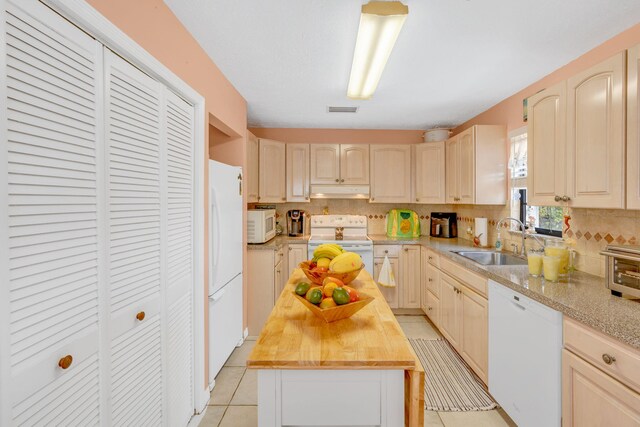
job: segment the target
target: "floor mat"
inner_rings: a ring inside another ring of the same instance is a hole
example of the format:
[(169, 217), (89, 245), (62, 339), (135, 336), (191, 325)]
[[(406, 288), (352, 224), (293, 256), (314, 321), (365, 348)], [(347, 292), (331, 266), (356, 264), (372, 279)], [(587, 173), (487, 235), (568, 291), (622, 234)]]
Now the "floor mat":
[(455, 351), (446, 340), (408, 339), (420, 360), (425, 372), (425, 406), (427, 410), (438, 411), (483, 411), (495, 409), (498, 405), (487, 392), (482, 383), (475, 375), (464, 361)]

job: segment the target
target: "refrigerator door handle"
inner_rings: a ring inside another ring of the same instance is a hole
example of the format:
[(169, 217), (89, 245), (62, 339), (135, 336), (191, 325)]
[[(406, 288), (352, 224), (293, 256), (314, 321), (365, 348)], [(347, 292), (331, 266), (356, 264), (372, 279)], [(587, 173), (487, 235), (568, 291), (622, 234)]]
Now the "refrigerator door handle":
[(211, 240), (210, 244), (210, 248), (212, 252), (212, 261), (211, 269), (212, 273), (216, 268), (219, 260), (220, 232), (220, 218), (219, 205), (217, 202), (217, 198), (215, 189), (211, 188), (211, 195), (212, 203), (211, 201), (210, 224), (210, 236)]
[(215, 303), (216, 302), (220, 300), (224, 295), (226, 293), (226, 289), (223, 289), (210, 296), (209, 297), (210, 300)]

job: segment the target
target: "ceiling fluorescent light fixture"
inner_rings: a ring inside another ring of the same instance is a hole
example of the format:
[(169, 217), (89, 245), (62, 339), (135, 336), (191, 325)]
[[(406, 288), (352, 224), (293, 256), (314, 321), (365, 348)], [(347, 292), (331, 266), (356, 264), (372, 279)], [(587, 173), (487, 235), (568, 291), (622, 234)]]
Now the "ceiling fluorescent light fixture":
[(371, 1), (362, 7), (358, 32), (347, 94), (350, 99), (370, 99), (376, 89), (387, 61), (408, 14), (408, 7), (398, 1)]

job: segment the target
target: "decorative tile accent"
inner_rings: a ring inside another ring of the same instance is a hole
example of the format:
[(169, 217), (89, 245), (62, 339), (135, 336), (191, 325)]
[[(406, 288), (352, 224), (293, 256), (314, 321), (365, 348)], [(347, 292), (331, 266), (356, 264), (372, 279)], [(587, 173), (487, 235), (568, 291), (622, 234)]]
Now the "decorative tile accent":
[(634, 245), (637, 244), (637, 240), (635, 236), (632, 236), (628, 241), (628, 242), (630, 245)]
[(625, 243), (626, 241), (626, 239), (621, 235), (620, 235), (616, 238), (616, 242), (621, 245)]
[(373, 215), (370, 214), (368, 217), (369, 219), (373, 219)]
[(592, 236), (588, 231), (584, 233), (584, 237), (587, 241), (591, 239)]
[(599, 234), (601, 233), (597, 233), (594, 235), (594, 239), (598, 242), (604, 238)]
[(615, 240), (614, 239), (610, 234), (605, 234), (607, 235), (603, 238), (608, 242), (606, 243), (610, 243)]
[(578, 230), (575, 234), (577, 239), (579, 239), (583, 236), (582, 232)]
[(565, 234), (569, 237), (572, 237), (574, 233), (573, 232), (570, 228), (569, 230), (567, 230)]

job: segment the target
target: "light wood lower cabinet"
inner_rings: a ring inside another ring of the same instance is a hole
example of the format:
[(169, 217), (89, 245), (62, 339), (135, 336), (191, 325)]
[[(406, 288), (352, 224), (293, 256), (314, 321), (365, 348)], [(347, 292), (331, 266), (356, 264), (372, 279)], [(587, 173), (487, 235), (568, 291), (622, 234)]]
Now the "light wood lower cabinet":
[(420, 308), (421, 296), (421, 258), (419, 245), (403, 245), (400, 255), (400, 276), (403, 284), (402, 289), (401, 308)]
[(563, 337), (564, 341), (562, 378), (562, 395), (563, 427), (599, 426), (640, 426), (640, 351), (569, 318), (563, 320)]
[(247, 251), (248, 278), (247, 283), (248, 292), (247, 299), (247, 305), (248, 331), (250, 336), (258, 336), (274, 306), (276, 300), (279, 296), (288, 277), (284, 269), (286, 265), (283, 254), (283, 247), (274, 250), (251, 249)]
[(396, 281), (396, 287), (391, 288), (378, 285), (380, 289), (391, 309), (402, 308), (421, 308), (421, 288), (422, 284), (421, 269), (421, 245), (376, 245), (374, 248), (374, 281), (377, 281), (384, 261), (384, 257), (388, 256)]
[(460, 345), (460, 328), (461, 316), (460, 312), (461, 308), (460, 300), (458, 296), (461, 286), (457, 281), (446, 274), (441, 274), (440, 302), (440, 331), (451, 344), (454, 348), (459, 349)]
[[(431, 275), (439, 282), (431, 282), (431, 286), (427, 288), (428, 315), (443, 335), (458, 352), (486, 385), (488, 378), (488, 300), (470, 287), (441, 270)], [(432, 290), (439, 292), (438, 296)], [(434, 266), (429, 265), (430, 270)]]
[(287, 274), (285, 278), (284, 277), (285, 283), (288, 279), (288, 276), (292, 273), (295, 268), (297, 268), (300, 263), (308, 259), (307, 252), (307, 244), (294, 244), (290, 243), (286, 252), (288, 253), (287, 262), (288, 260), (287, 270), (286, 268)]
[(640, 394), (607, 375), (584, 360), (567, 350), (563, 350), (563, 427), (603, 426), (630, 427), (636, 427), (640, 425)]
[[(397, 257), (389, 257), (390, 264), (396, 280), (396, 287), (386, 287), (378, 285), (381, 292), (390, 308), (395, 309), (399, 308), (399, 290), (401, 286), (399, 279), (399, 258)], [(376, 257), (374, 260), (374, 281), (377, 281), (384, 261), (384, 257)]]
[(484, 382), (487, 383), (488, 379), (488, 300), (462, 285), (459, 300), (461, 304), (461, 315), (460, 352), (462, 356)]

